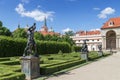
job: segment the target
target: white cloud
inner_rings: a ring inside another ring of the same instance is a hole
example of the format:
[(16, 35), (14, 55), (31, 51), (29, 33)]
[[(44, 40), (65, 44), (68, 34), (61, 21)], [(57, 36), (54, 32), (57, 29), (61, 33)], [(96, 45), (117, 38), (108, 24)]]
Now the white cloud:
[(15, 11), (23, 17), (28, 17), (32, 18), (37, 21), (44, 21), (44, 17), (46, 17), (48, 19), (53, 20), (53, 17), (52, 19), (53, 16), (54, 11), (53, 13), (53, 11), (49, 11), (45, 12), (41, 10), (36, 9), (32, 11), (26, 11), (23, 5), (23, 4), (20, 3), (15, 9)]
[(102, 19), (107, 18), (107, 16), (115, 13), (115, 9), (111, 8), (112, 7), (108, 7), (104, 9), (99, 13), (101, 14), (98, 14), (98, 17)]
[(92, 9), (94, 10), (100, 10), (100, 8), (96, 8), (98, 7), (94, 8)]
[(96, 29), (92, 29), (89, 31), (94, 31), (99, 30), (100, 32), (100, 29), (98, 28)]
[(64, 33), (70, 31), (74, 31), (72, 29), (68, 28), (64, 29), (61, 31), (64, 32)]

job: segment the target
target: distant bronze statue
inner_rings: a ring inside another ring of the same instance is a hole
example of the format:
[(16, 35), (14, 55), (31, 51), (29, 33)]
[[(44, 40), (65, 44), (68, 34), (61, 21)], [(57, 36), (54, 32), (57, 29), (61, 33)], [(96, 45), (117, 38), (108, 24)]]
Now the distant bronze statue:
[(38, 57), (36, 44), (34, 38), (34, 32), (36, 28), (36, 23), (34, 23), (33, 26), (32, 25), (29, 29), (28, 27), (28, 33), (27, 31), (28, 37), (28, 39), (26, 48), (25, 48), (23, 56), (33, 55), (34, 53), (34, 56)]
[(99, 44), (98, 47), (99, 51), (102, 51), (102, 44)]
[(102, 45), (103, 44), (99, 44), (98, 47), (99, 51), (98, 52), (100, 56), (103, 56)]
[(88, 53), (88, 47), (86, 43), (87, 40), (83, 40), (84, 42), (82, 46), (81, 52), (84, 53)]

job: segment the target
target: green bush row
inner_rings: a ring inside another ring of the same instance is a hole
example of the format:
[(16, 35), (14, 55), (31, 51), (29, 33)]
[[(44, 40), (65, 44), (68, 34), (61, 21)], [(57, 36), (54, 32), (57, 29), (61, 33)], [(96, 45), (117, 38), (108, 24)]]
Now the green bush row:
[(1, 76), (0, 79), (1, 80), (25, 80), (25, 74), (18, 72), (16, 72), (13, 74), (5, 76)]
[(21, 56), (23, 53), (24, 49), (26, 45), (26, 40), (20, 39), (14, 39), (10, 37), (0, 36), (0, 57), (14, 56)]
[[(10, 37), (0, 36), (0, 57), (16, 56), (22, 56), (23, 53), (27, 43), (27, 40), (25, 39), (20, 39), (18, 38), (14, 39)], [(37, 42), (37, 46), (38, 54), (52, 54), (57, 53), (61, 50), (63, 53), (67, 53), (71, 52), (71, 48), (70, 44), (66, 42), (62, 42), (48, 41), (37, 41), (36, 44)]]
[(58, 51), (62, 51), (62, 53), (67, 53), (71, 52), (71, 47), (69, 43), (65, 42), (61, 42), (49, 41), (38, 41), (37, 44), (37, 48), (39, 53), (42, 54), (54, 54), (60, 52)]
[(0, 64), (11, 65), (20, 65), (20, 61), (4, 61), (0, 62)]
[(76, 60), (71, 62), (70, 62), (57, 65), (50, 66), (46, 67), (42, 67), (40, 68), (40, 72), (43, 76), (43, 74), (46, 75), (59, 71), (64, 69), (69, 68), (73, 66), (78, 65), (87, 61), (83, 60)]
[(77, 46), (73, 45), (72, 48), (72, 50), (76, 52), (80, 52), (82, 47), (81, 46)]

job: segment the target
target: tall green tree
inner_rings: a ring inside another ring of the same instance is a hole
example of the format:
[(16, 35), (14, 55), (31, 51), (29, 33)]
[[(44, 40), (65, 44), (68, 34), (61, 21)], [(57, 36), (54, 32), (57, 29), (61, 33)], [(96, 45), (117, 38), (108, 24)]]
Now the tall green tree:
[(34, 35), (35, 39), (38, 40), (44, 40), (44, 36), (39, 32), (35, 32)]
[(3, 27), (3, 24), (1, 20), (0, 22), (0, 35), (9, 36), (11, 36), (11, 34), (10, 30), (5, 27)]
[(27, 30), (26, 30), (23, 28), (18, 28), (13, 32), (12, 36), (15, 38), (27, 38)]
[(0, 23), (0, 27), (4, 26), (3, 25), (1, 20)]
[(68, 36), (73, 36), (74, 34), (74, 32), (72, 31), (69, 31), (65, 32), (65, 35)]

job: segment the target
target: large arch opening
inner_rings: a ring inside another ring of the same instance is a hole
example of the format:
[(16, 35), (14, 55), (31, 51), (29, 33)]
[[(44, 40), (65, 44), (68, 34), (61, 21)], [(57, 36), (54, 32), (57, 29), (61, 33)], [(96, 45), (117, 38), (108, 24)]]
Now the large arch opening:
[(111, 30), (107, 32), (106, 35), (106, 49), (116, 49), (116, 35), (115, 31)]

